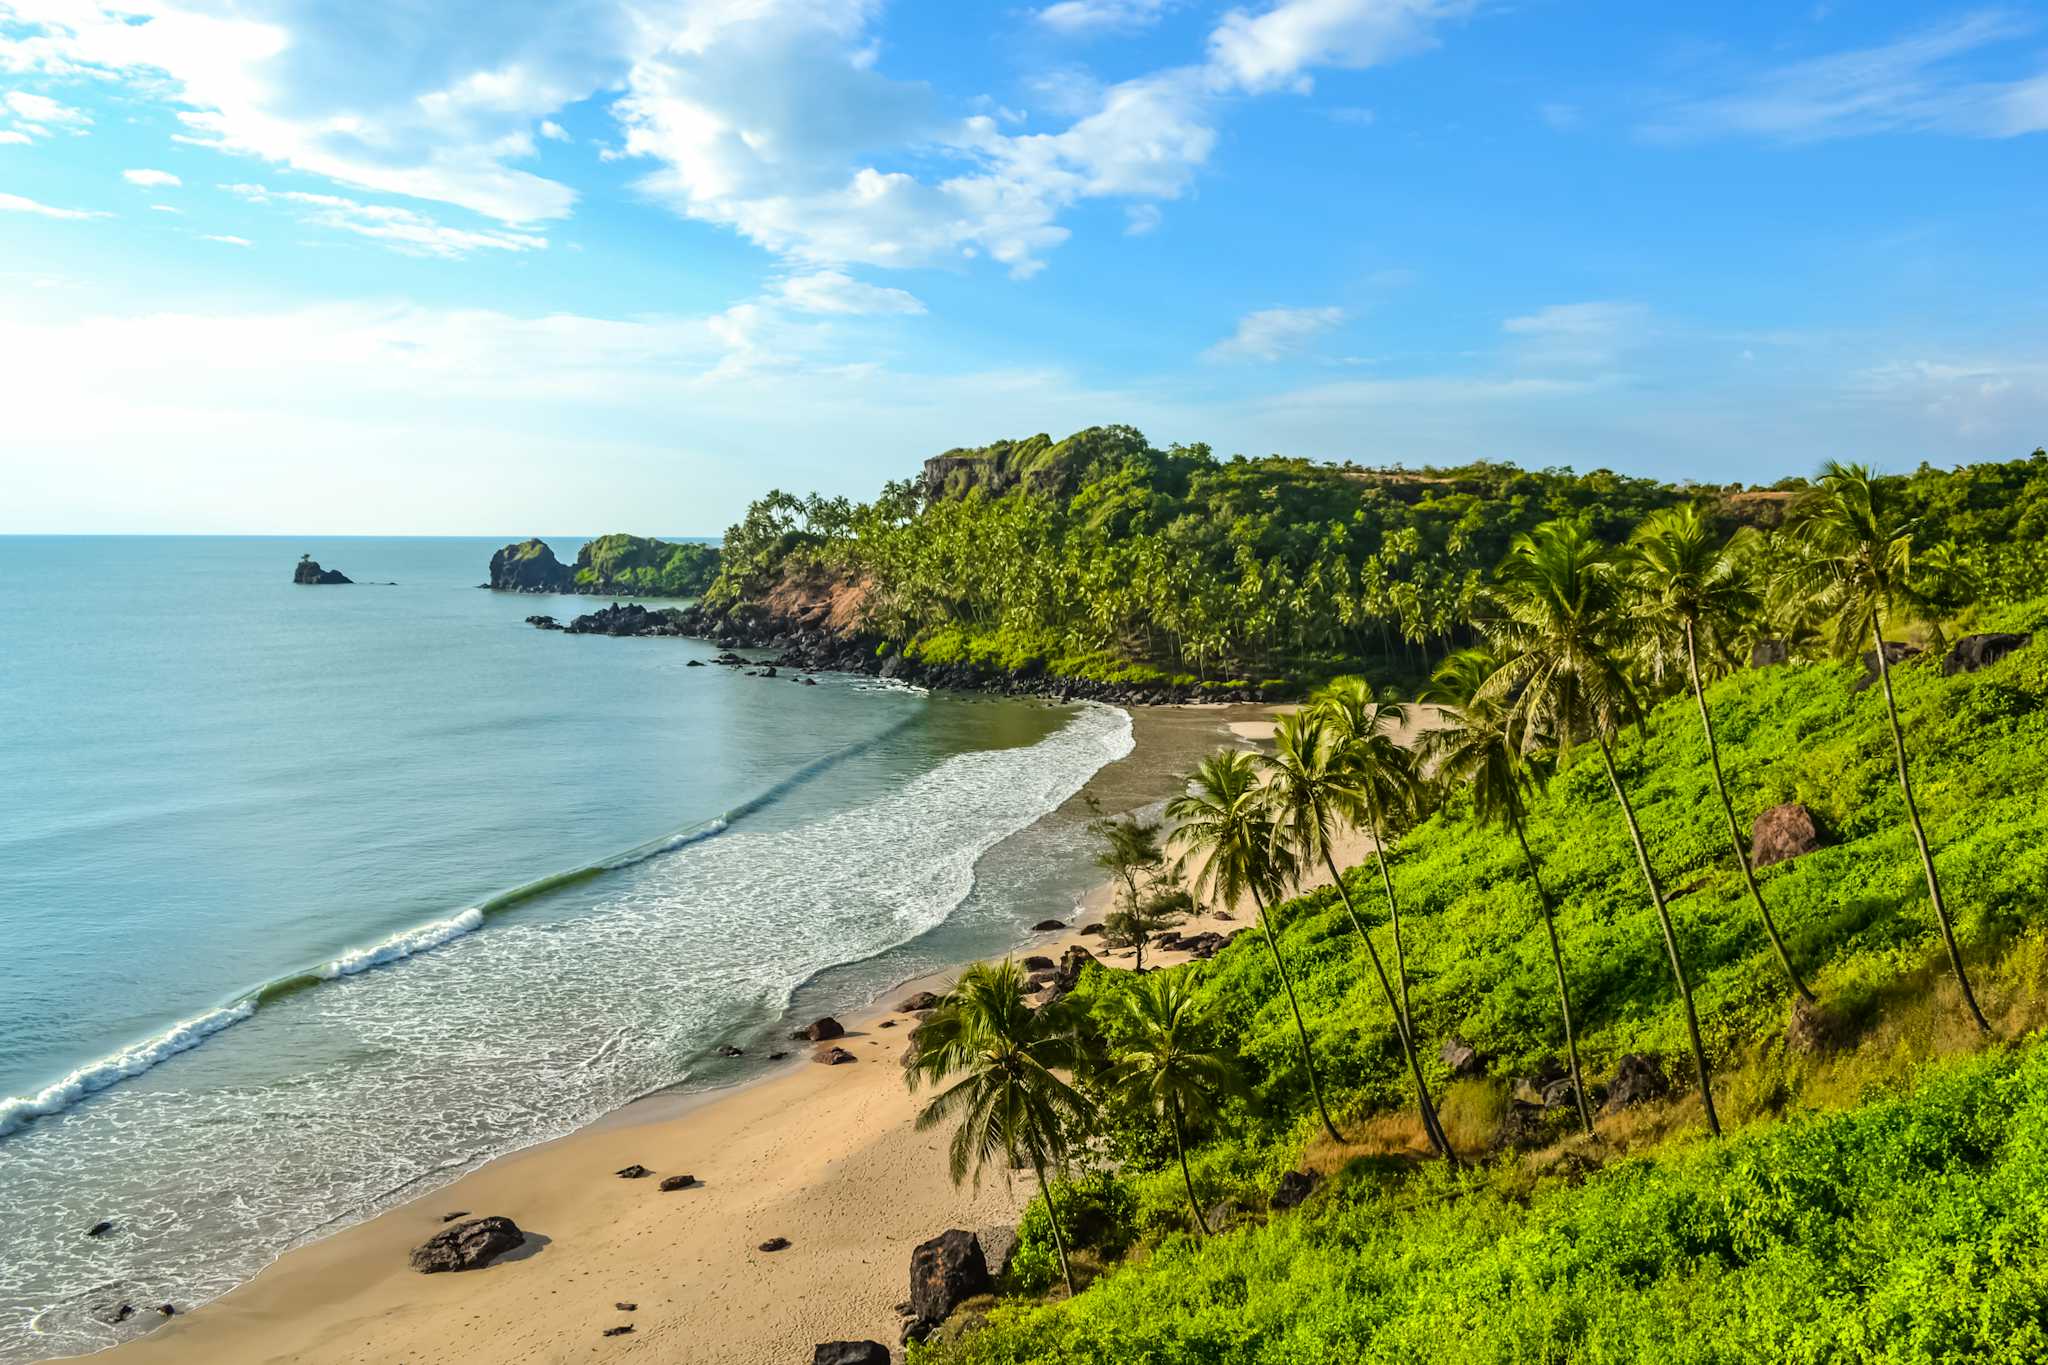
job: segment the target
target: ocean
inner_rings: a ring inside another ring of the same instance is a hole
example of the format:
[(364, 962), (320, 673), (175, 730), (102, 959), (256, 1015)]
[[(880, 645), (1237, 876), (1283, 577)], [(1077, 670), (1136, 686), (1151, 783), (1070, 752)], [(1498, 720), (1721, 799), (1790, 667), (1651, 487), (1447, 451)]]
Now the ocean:
[[(724, 1084), (751, 1074), (792, 1018), (863, 1004), (907, 976), (1014, 946), (1034, 919), (1066, 915), (1090, 882), (1075, 793), (1132, 746), (1130, 717), (1110, 708), (928, 694), (871, 680), (822, 674), (813, 688), (688, 662), (716, 652), (698, 641), (565, 636), (525, 625), (530, 612), (568, 617), (599, 602), (478, 591), (497, 539), (0, 538), (0, 1326), (0, 1362), (93, 1350), (145, 1329), (165, 1301), (185, 1311), (241, 1283), (285, 1250), (659, 1089)], [(295, 587), (290, 572), (302, 551), (358, 580), (354, 586)], [(580, 539), (550, 539), (566, 561)]]

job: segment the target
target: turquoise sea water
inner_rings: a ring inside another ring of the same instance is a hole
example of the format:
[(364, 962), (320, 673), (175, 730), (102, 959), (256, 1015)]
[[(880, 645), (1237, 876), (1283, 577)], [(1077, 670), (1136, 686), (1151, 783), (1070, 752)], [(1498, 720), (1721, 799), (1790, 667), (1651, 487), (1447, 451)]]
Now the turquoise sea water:
[[(911, 973), (1010, 945), (1030, 920), (1065, 913), (1088, 878), (1071, 826), (1038, 822), (1131, 745), (1129, 717), (1112, 710), (942, 697), (829, 675), (810, 688), (687, 663), (713, 652), (699, 642), (570, 637), (525, 626), (528, 613), (571, 614), (593, 603), (477, 591), (495, 540), (0, 538), (0, 1210), (0, 1362), (94, 1348), (148, 1325), (101, 1322), (115, 1304), (193, 1306), (235, 1285), (287, 1247), (666, 1085), (728, 1081), (750, 1067), (708, 1055), (729, 1040), (759, 1054), (790, 1011), (851, 1007)], [(303, 551), (359, 580), (350, 587), (294, 587), (291, 566)]]

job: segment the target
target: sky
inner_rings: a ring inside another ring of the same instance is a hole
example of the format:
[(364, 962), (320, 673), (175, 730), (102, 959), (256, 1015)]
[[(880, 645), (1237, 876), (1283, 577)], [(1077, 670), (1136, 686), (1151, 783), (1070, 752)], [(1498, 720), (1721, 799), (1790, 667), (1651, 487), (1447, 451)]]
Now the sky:
[(0, 0), (0, 532), (515, 534), (544, 531), (716, 534), (769, 486), (865, 497), (942, 449), (1114, 421), (1166, 443), (1411, 467), (1481, 458), (1727, 483), (1806, 473), (1830, 456), (1895, 468), (2021, 457), (2048, 440), (2048, 4), (1979, 7), (1867, 0), (1739, 5), (1548, 0), (1037, 0)]

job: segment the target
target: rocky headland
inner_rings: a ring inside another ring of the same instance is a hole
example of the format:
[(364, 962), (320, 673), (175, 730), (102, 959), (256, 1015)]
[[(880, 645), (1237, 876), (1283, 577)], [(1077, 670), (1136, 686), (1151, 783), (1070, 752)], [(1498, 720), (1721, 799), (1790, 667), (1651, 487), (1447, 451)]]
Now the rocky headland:
[(297, 585), (335, 585), (352, 584), (353, 580), (337, 570), (325, 569), (308, 555), (303, 555), (295, 567), (293, 582)]
[(692, 542), (669, 542), (658, 539), (615, 533), (589, 540), (580, 548), (573, 565), (564, 565), (546, 542), (535, 537), (504, 546), (491, 557), (487, 587), (502, 591), (578, 595), (693, 597), (700, 595), (716, 574), (721, 551), (715, 546)]

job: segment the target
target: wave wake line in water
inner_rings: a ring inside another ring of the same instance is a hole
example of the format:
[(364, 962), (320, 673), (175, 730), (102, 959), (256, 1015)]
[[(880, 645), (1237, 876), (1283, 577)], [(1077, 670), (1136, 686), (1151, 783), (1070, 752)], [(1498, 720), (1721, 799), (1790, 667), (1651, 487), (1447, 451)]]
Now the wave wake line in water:
[(0, 1140), (36, 1120), (60, 1113), (92, 1094), (141, 1074), (165, 1060), (199, 1045), (208, 1037), (254, 1016), (260, 1007), (325, 983), (402, 961), (480, 929), (487, 918), (554, 891), (673, 852), (725, 832), (734, 822), (763, 810), (830, 769), (875, 748), (915, 721), (908, 715), (874, 735), (814, 760), (718, 817), (702, 821), (588, 865), (539, 878), (497, 894), (448, 917), (398, 932), (371, 945), (348, 950), (318, 965), (271, 980), (221, 1006), (177, 1022), (154, 1035), (85, 1064), (33, 1094), (0, 1099)]

